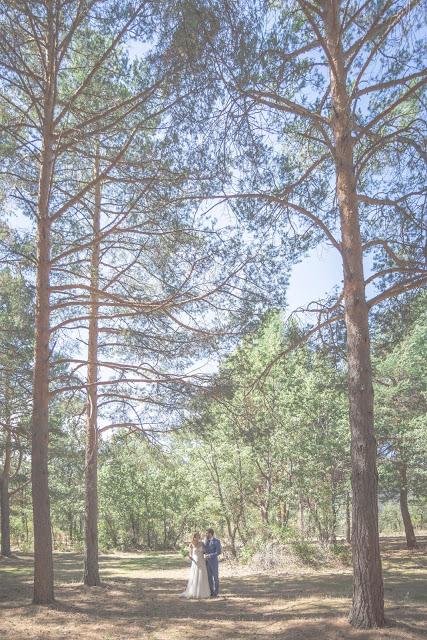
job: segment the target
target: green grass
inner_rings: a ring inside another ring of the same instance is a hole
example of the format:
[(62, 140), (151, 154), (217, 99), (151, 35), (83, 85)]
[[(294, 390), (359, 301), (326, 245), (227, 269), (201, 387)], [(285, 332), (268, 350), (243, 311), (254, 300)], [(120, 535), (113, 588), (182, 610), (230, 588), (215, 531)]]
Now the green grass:
[[(177, 553), (149, 552), (150, 553), (133, 554), (128, 557), (124, 555), (100, 555), (100, 571), (104, 578), (120, 575), (131, 575), (138, 572), (171, 570), (186, 567), (188, 563)], [(69, 552), (54, 553), (54, 566), (55, 576), (58, 581), (64, 583), (80, 581), (82, 577), (83, 567), (83, 559), (81, 554)], [(2, 581), (16, 579), (21, 582), (32, 577), (32, 557), (28, 555), (16, 555), (11, 558), (1, 558), (0, 563), (0, 577)]]
[(142, 554), (139, 556), (125, 557), (101, 558), (101, 566), (109, 567), (114, 566), (115, 569), (126, 572), (149, 570), (157, 570), (178, 569), (186, 566), (186, 562), (179, 554), (150, 552)]

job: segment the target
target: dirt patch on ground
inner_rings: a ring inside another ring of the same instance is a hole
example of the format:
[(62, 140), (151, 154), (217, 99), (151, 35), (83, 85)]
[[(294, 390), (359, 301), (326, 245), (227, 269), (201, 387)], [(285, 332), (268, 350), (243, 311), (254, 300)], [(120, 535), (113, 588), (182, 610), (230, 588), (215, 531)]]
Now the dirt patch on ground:
[(52, 608), (31, 606), (31, 556), (0, 560), (0, 640), (203, 640), (210, 638), (217, 640), (236, 639), (335, 640), (349, 638), (368, 640), (379, 638), (394, 640), (421, 640), (427, 638), (427, 580), (426, 541), (414, 552), (406, 551), (402, 538), (385, 542), (384, 557), (385, 588), (388, 624), (385, 629), (373, 631), (355, 631), (347, 623), (351, 594), (351, 570), (272, 575), (248, 573), (224, 562), (221, 567), (222, 581), (222, 595), (217, 599), (198, 601), (183, 601), (178, 597), (185, 587), (188, 568), (184, 560), (175, 554), (119, 554), (103, 556), (101, 563), (103, 586), (90, 589), (81, 585), (82, 557), (76, 554), (55, 554), (57, 604)]

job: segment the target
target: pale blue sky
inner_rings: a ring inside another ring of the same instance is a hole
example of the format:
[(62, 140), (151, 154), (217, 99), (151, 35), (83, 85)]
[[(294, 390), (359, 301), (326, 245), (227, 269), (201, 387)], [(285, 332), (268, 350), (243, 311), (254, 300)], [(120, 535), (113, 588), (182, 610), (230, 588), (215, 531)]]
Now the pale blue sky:
[(302, 261), (293, 267), (287, 292), (288, 312), (302, 306), (306, 306), (309, 302), (324, 298), (333, 291), (334, 287), (342, 285), (342, 266), (340, 256), (336, 249), (326, 244), (322, 244), (310, 251), (308, 255), (303, 257)]
[[(310, 302), (323, 299), (334, 292), (335, 287), (342, 289), (343, 276), (341, 255), (329, 244), (323, 243), (313, 249), (292, 269), (289, 286), (287, 292), (287, 299), (288, 305), (287, 314), (300, 307), (304, 307)], [(364, 256), (364, 271), (365, 279), (373, 273), (373, 257), (369, 254)], [(366, 291), (368, 299), (375, 295), (378, 291), (375, 285), (371, 283), (367, 286)]]

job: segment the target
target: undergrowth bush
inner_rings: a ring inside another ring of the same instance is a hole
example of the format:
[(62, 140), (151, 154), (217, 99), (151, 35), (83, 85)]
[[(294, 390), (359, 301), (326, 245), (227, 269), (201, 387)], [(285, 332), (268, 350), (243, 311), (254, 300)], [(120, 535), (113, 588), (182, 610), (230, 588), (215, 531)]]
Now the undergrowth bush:
[(272, 528), (268, 531), (252, 538), (239, 552), (239, 561), (256, 569), (263, 570), (282, 570), (305, 567), (318, 568), (333, 565), (338, 563), (345, 566), (351, 565), (351, 548), (345, 544), (326, 545), (313, 541), (302, 539), (299, 531), (288, 528)]

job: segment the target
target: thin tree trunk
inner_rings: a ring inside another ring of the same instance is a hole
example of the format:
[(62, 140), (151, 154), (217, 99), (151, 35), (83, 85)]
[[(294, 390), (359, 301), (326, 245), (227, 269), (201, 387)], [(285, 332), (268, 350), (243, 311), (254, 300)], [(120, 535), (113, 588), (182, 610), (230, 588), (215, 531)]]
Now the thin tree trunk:
[(327, 43), (330, 55), (331, 73), (332, 115), (331, 120), (335, 141), (335, 158), (338, 202), (340, 211), (344, 281), (345, 320), (347, 335), (352, 471), (352, 534), (353, 568), (353, 600), (350, 621), (355, 628), (383, 627), (384, 623), (384, 604), (382, 570), (379, 546), (376, 455), (377, 451), (373, 423), (373, 395), (368, 318), (363, 269), (363, 255), (359, 221), (353, 154), (352, 121), (347, 90), (347, 81), (339, 17), (340, 0), (327, 0), (324, 14)]
[(242, 528), (240, 525), (241, 524), (236, 524), (238, 533), (241, 541), (244, 546), (246, 546), (247, 542), (247, 536), (243, 533)]
[(282, 526), (285, 527), (288, 525), (289, 518), (290, 514), (290, 511), (287, 505), (288, 504), (284, 502), (283, 504), (282, 517)]
[(264, 498), (264, 493), (262, 485), (258, 484), (256, 488), (256, 492), (258, 497), (258, 505), (260, 517), (263, 524), (268, 524), (269, 520), (268, 513), (268, 509), (266, 501)]
[(413, 549), (417, 547), (417, 542), (408, 506), (407, 474), (407, 466), (405, 462), (398, 462), (400, 498), (400, 506), (402, 518), (405, 530), (407, 545), (407, 549)]
[(351, 545), (351, 515), (350, 506), (351, 506), (349, 493), (347, 493), (346, 496), (346, 542)]
[[(95, 188), (95, 200), (93, 220), (93, 240), (91, 262), (91, 301), (88, 340), (87, 395), (86, 450), (85, 481), (85, 545), (84, 568), (84, 583), (89, 586), (96, 586), (100, 584), (98, 556), (98, 498), (97, 475), (98, 439), (97, 416), (98, 395), (97, 390), (98, 366), (98, 312), (99, 304), (98, 300), (100, 245), (99, 241), (100, 225), (101, 191), (100, 181), (97, 181)], [(95, 178), (99, 178), (99, 153), (97, 148), (94, 169)]]
[(146, 519), (146, 538), (148, 550), (152, 548), (151, 524), (151, 519), (149, 505), (149, 501), (147, 493), (144, 496), (145, 513), (147, 514)]
[(324, 527), (318, 514), (318, 511), (316, 503), (313, 504), (309, 499), (308, 502), (309, 512), (317, 530), (318, 537), (318, 541), (321, 543), (329, 542), (329, 533), (328, 529)]
[(11, 435), (8, 430), (6, 437), (5, 448), (5, 454), (2, 474), (0, 476), (0, 507), (1, 529), (1, 555), (11, 557), (10, 530), (10, 507), (9, 482), (11, 459)]
[(281, 527), (285, 527), (287, 524), (289, 516), (289, 511), (285, 502), (279, 502), (278, 506), (277, 507), (277, 520)]
[(304, 509), (304, 505), (302, 500), (300, 497), (299, 504), (299, 521), (301, 534), (301, 538), (304, 539), (305, 537), (305, 524)]
[(230, 546), (233, 558), (237, 558), (236, 540), (237, 526), (233, 527), (235, 528), (230, 528)]
[(334, 477), (332, 472), (331, 479), (331, 528), (330, 533), (329, 540), (331, 544), (335, 545), (337, 541), (336, 538), (337, 518), (336, 489)]
[(165, 550), (167, 547), (168, 535), (167, 522), (167, 518), (166, 511), (165, 511), (163, 519), (163, 546)]
[(268, 512), (264, 503), (263, 502), (260, 506), (260, 513), (262, 522), (266, 525), (269, 522), (268, 517)]

